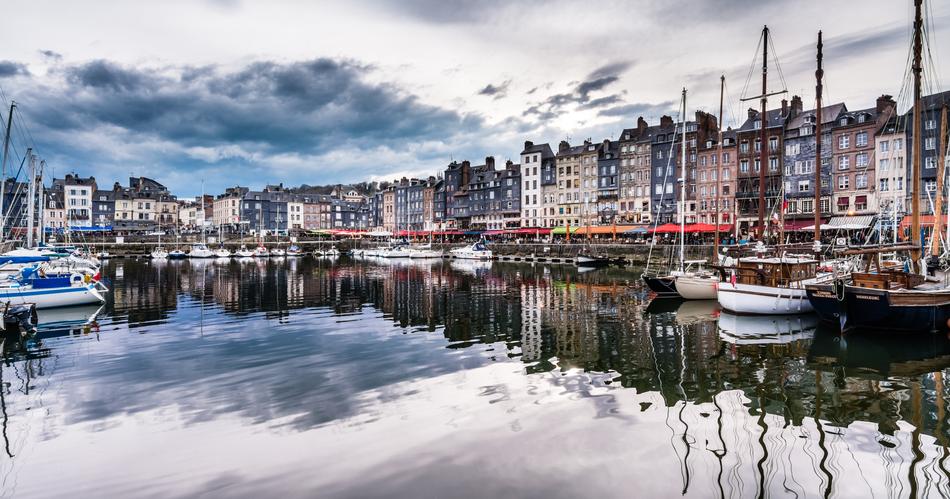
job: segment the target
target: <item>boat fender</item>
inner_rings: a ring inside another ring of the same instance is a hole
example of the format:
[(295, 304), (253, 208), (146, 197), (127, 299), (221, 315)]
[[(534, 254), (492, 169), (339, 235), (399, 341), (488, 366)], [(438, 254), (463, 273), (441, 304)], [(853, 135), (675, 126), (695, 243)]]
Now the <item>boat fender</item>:
[(77, 273), (73, 273), (70, 277), (70, 282), (74, 284), (77, 283), (83, 283), (84, 281), (84, 276), (81, 274)]
[(835, 295), (836, 299), (840, 302), (844, 301), (845, 297), (845, 282), (841, 279), (836, 279), (833, 284), (833, 288)]

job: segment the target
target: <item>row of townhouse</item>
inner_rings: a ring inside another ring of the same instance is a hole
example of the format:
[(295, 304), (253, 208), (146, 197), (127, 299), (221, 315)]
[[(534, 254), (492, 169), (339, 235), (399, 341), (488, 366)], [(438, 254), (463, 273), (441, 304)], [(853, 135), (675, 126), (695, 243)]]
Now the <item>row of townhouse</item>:
[[(522, 175), (520, 227), (549, 227), (590, 224), (676, 222), (682, 212), (686, 222), (737, 224), (742, 232), (751, 232), (758, 220), (760, 183), (765, 178), (765, 216), (773, 219), (781, 210), (789, 226), (813, 224), (815, 188), (822, 190), (819, 210), (822, 217), (885, 213), (903, 215), (909, 194), (907, 183), (915, 128), (921, 130), (922, 180), (922, 210), (931, 214), (940, 153), (940, 110), (950, 102), (950, 91), (925, 97), (919, 127), (911, 123), (912, 111), (900, 114), (891, 96), (881, 95), (870, 109), (849, 110), (843, 102), (823, 107), (819, 116), (814, 109), (805, 110), (798, 95), (767, 112), (764, 124), (759, 111), (749, 108), (745, 121), (735, 129), (720, 130), (716, 116), (696, 111), (694, 120), (683, 123), (664, 115), (655, 126), (638, 117), (637, 126), (622, 130), (619, 140), (594, 143), (589, 139), (575, 146), (562, 140), (555, 153), (549, 145), (526, 142), (521, 153)], [(822, 119), (822, 156), (819, 185), (815, 185), (816, 120)], [(460, 185), (452, 164), (446, 172), (453, 200)], [(764, 176), (762, 170), (762, 126), (766, 135)], [(469, 207), (463, 202), (450, 206), (462, 215)], [(685, 172), (682, 154), (684, 137), (686, 142)]]

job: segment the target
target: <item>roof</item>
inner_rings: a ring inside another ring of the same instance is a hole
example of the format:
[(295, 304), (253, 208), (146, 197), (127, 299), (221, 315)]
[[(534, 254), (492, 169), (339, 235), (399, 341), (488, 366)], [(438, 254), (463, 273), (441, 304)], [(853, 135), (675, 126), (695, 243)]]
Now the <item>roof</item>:
[(534, 144), (530, 147), (523, 150), (520, 154), (526, 154), (541, 153), (541, 158), (551, 158), (555, 156), (549, 144), (545, 143), (543, 144)]
[[(841, 113), (847, 113), (847, 106), (843, 103), (837, 103), (827, 106), (823, 106), (821, 112), (822, 124), (831, 123), (835, 121)], [(816, 116), (815, 108), (802, 112), (790, 119), (786, 125), (787, 129), (795, 129), (799, 128), (805, 124), (805, 118)]]
[[(782, 113), (782, 109), (767, 110), (767, 124), (766, 128), (780, 127), (784, 126), (786, 116)], [(749, 110), (755, 113), (752, 117), (748, 118), (738, 129), (739, 132), (745, 132), (755, 130), (754, 123), (757, 119), (760, 112), (756, 110)]]

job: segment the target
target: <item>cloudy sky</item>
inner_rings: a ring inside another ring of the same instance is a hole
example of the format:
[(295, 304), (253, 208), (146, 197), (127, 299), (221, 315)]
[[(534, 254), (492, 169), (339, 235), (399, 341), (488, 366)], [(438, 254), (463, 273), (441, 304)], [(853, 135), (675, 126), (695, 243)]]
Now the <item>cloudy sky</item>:
[[(12, 13), (0, 55), (0, 83), (5, 101), (17, 100), (23, 127), (13, 131), (19, 153), (31, 142), (57, 176), (73, 171), (109, 182), (133, 174), (155, 177), (184, 197), (199, 194), (202, 180), (211, 194), (235, 184), (259, 187), (265, 183), (318, 184), (434, 174), (453, 158), (480, 161), (487, 155), (516, 159), (524, 140), (549, 141), (614, 138), (641, 115), (654, 123), (662, 113), (674, 113), (682, 86), (689, 87), (689, 110), (718, 111), (719, 74), (727, 75), (726, 125), (733, 124), (747, 106), (740, 102), (763, 24), (769, 24), (787, 89), (812, 103), (814, 99), (814, 39), (819, 28), (825, 31), (826, 99), (857, 109), (870, 106), (881, 92), (901, 96), (913, 13), (910, 1), (884, 0), (863, 1), (783, 2), (775, 0), (660, 1), (456, 0), (275, 1), (226, 0), (142, 2), (14, 0), (5, 10)], [(942, 72), (950, 58), (950, 3), (933, 1), (931, 41), (934, 71), (928, 71), (928, 89), (945, 91), (948, 80)], [(776, 77), (771, 84), (776, 90), (784, 84)]]

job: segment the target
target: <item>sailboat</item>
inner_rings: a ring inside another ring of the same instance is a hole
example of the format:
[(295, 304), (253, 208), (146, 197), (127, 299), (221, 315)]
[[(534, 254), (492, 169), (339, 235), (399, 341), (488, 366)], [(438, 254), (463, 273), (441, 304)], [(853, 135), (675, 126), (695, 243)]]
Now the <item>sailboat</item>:
[(253, 252), (253, 256), (267, 258), (270, 254), (267, 249), (264, 245), (263, 226), (263, 221), (262, 206), (259, 210), (259, 227), (258, 231), (259, 239), (259, 243)]
[(579, 267), (585, 267), (589, 269), (596, 267), (602, 267), (607, 266), (611, 263), (611, 259), (605, 254), (598, 255), (594, 253), (591, 242), (591, 237), (588, 207), (588, 204), (585, 200), (584, 207), (584, 217), (586, 225), (586, 232), (587, 242), (586, 247), (579, 252), (575, 258), (575, 264)]
[[(767, 105), (767, 97), (784, 91), (769, 93), (767, 86), (769, 31), (767, 25), (762, 32), (763, 59), (762, 64), (762, 94), (742, 100), (760, 99), (761, 109), (759, 116), (760, 143), (759, 210), (758, 228), (760, 239), (754, 248), (752, 256), (739, 256), (734, 265), (722, 269), (729, 272), (729, 280), (718, 283), (717, 298), (723, 310), (736, 314), (775, 315), (809, 313), (814, 310), (807, 297), (805, 286), (816, 281), (819, 261), (809, 254), (790, 254), (779, 248), (767, 248), (762, 241), (765, 235), (766, 180), (765, 173), (768, 167), (769, 121)], [(816, 175), (820, 175), (821, 168), (820, 143), (820, 127), (816, 134)], [(815, 186), (815, 205), (816, 217), (820, 217), (820, 179)], [(820, 242), (816, 241), (813, 252), (820, 253)], [(820, 67), (816, 74), (820, 76)], [(820, 106), (816, 112), (820, 114)]]
[[(912, 158), (909, 176), (912, 183), (911, 216), (911, 240), (908, 244), (849, 250), (844, 254), (865, 254), (868, 260), (866, 269), (861, 272), (851, 272), (847, 278), (838, 278), (834, 282), (808, 286), (808, 297), (821, 319), (838, 324), (842, 330), (853, 327), (864, 329), (909, 332), (947, 331), (950, 327), (950, 277), (944, 269), (939, 272), (940, 278), (927, 274), (926, 264), (922, 261), (921, 236), (921, 197), (922, 112), (923, 102), (921, 93), (923, 67), (922, 56), (925, 37), (922, 10), (922, 0), (914, 0), (915, 16), (913, 40), (913, 90), (912, 129), (916, 135), (911, 142)], [(947, 152), (947, 105), (943, 106), (938, 154), (938, 191), (942, 192)], [(881, 265), (881, 252), (910, 251), (909, 271)], [(934, 209), (937, 218), (942, 216), (942, 201)]]
[[(202, 242), (193, 244), (188, 254), (188, 258), (212, 258), (216, 256), (214, 252), (207, 247), (206, 236), (206, 232), (204, 222), (204, 217), (202, 211), (202, 222), (201, 226)], [(201, 209), (203, 210), (204, 198), (204, 194), (203, 181), (202, 183)]]
[(159, 223), (158, 230), (158, 246), (150, 252), (150, 258), (159, 260), (168, 258), (169, 254), (163, 247), (161, 243), (161, 238), (162, 232), (161, 227), (161, 223)]
[[(223, 229), (219, 224), (218, 231), (218, 235), (219, 247), (214, 251), (216, 258), (230, 258), (232, 255), (231, 251), (224, 247), (223, 242)], [(204, 201), (202, 197), (202, 210), (204, 210)]]

